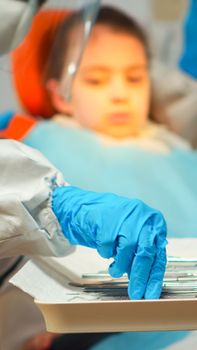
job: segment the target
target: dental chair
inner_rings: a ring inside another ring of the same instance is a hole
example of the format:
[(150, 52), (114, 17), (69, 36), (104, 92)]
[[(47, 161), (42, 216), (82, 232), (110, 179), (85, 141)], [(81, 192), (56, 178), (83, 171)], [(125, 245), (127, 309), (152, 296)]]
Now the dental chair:
[(41, 116), (44, 118), (50, 118), (54, 113), (54, 111), (50, 101), (48, 93), (43, 81), (44, 71), (56, 31), (59, 25), (70, 12), (65, 10), (53, 10), (41, 10), (35, 17), (30, 31), (23, 42), (18, 48), (14, 50), (11, 58), (12, 64), (13, 78), (15, 89), (22, 107), (24, 111), (34, 116)]

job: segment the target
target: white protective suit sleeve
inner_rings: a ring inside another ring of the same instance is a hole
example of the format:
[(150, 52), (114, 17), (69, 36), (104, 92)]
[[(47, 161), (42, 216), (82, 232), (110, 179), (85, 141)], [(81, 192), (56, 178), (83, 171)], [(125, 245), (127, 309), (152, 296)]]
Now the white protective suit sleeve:
[(51, 192), (54, 186), (67, 185), (64, 180), (62, 174), (54, 167), (37, 151), (18, 142), (9, 140), (0, 140), (0, 258), (21, 255), (31, 256), (36, 255), (52, 255), (59, 256), (67, 254), (72, 249), (62, 232), (58, 222), (51, 208)]

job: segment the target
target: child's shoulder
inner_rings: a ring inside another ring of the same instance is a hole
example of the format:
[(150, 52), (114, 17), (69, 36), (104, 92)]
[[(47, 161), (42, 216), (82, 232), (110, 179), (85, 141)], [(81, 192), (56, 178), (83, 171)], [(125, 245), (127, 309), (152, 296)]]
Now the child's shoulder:
[(188, 150), (192, 148), (190, 144), (187, 140), (171, 131), (168, 128), (161, 124), (151, 123), (152, 134), (152, 138), (156, 140), (159, 140), (170, 150), (178, 149), (183, 150)]

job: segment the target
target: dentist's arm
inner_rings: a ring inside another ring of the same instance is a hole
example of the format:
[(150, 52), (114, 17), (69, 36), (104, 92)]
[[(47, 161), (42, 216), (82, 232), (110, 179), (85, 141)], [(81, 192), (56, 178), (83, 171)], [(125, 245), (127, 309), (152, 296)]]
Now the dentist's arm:
[(66, 184), (60, 172), (56, 169), (38, 152), (18, 142), (6, 140), (0, 140), (0, 257), (5, 257), (17, 255), (65, 255), (72, 245), (78, 244), (95, 248), (102, 257), (107, 258), (113, 257), (114, 261), (109, 268), (110, 274), (115, 277), (120, 277), (123, 273), (127, 273), (130, 279), (128, 292), (130, 297), (134, 299), (147, 298), (156, 298), (160, 296), (166, 263), (166, 225), (161, 213), (149, 207), (141, 201), (118, 196), (108, 193), (99, 193), (84, 191)]
[(68, 241), (64, 236), (60, 227), (58, 221), (51, 208), (51, 194), (55, 186), (60, 186), (66, 184), (60, 172), (49, 163), (47, 159), (35, 150), (15, 141), (5, 140), (0, 140), (0, 258), (12, 256), (23, 255), (31, 256), (39, 254), (46, 255), (65, 255), (70, 247)]

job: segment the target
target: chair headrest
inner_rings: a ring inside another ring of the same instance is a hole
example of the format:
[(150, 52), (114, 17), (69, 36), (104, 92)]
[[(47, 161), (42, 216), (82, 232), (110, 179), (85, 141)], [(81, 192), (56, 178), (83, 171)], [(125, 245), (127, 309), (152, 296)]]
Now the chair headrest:
[(54, 113), (53, 107), (50, 101), (48, 93), (43, 78), (46, 64), (52, 46), (56, 31), (61, 22), (71, 13), (67, 10), (49, 10), (41, 10), (35, 17), (31, 28), (25, 39), (19, 47), (13, 51), (11, 60), (12, 64), (13, 78), (14, 83), (20, 102), (25, 110), (32, 115), (37, 116), (41, 116), (47, 118), (51, 117)]

